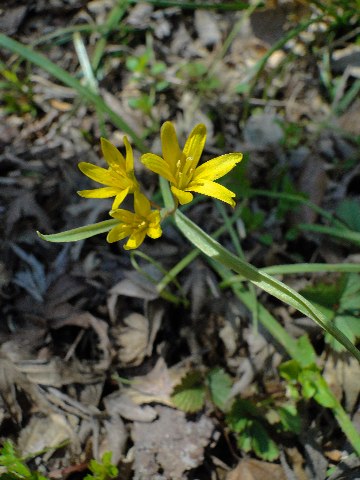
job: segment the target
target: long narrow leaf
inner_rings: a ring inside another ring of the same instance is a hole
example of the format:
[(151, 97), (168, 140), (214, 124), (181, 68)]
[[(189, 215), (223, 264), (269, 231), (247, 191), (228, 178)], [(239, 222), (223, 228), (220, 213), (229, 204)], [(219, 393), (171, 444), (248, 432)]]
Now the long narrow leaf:
[(37, 233), (40, 238), (46, 241), (55, 243), (70, 242), (82, 240), (109, 231), (116, 225), (120, 223), (118, 219), (112, 219), (77, 228), (54, 234), (43, 234), (38, 231)]
[(360, 352), (344, 334), (323, 316), (324, 315), (308, 301), (294, 290), (281, 282), (264, 273), (261, 272), (251, 265), (232, 254), (180, 212), (178, 210), (174, 216), (176, 225), (186, 238), (194, 245), (211, 258), (217, 261), (241, 275), (254, 284), (282, 301), (292, 306), (313, 320), (332, 335), (360, 361)]
[(350, 242), (360, 247), (360, 233), (349, 229), (343, 229), (321, 225), (304, 224), (300, 224), (297, 226), (301, 229), (318, 233), (332, 236), (340, 239), (345, 242)]

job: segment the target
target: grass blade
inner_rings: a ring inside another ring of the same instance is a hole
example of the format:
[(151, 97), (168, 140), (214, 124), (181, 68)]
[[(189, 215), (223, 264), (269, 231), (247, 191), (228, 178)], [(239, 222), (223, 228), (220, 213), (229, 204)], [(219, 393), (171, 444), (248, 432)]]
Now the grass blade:
[(87, 87), (82, 85), (79, 81), (63, 69), (55, 64), (43, 55), (35, 51), (15, 40), (10, 38), (4, 34), (0, 34), (0, 47), (6, 48), (13, 53), (15, 53), (48, 72), (64, 84), (74, 89), (80, 97), (94, 105), (95, 108), (107, 114), (112, 123), (118, 128), (122, 130), (129, 135), (136, 146), (141, 152), (145, 152), (146, 148), (143, 142), (125, 121), (110, 108), (100, 96), (92, 91)]

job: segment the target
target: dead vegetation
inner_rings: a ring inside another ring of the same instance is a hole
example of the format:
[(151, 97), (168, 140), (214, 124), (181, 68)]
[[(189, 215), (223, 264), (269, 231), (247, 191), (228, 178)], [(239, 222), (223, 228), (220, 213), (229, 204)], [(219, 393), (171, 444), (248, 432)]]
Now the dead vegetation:
[[(36, 229), (50, 234), (106, 219), (112, 202), (79, 198), (76, 191), (92, 186), (76, 167), (81, 160), (102, 165), (98, 140), (103, 135), (122, 149), (123, 133), (104, 113), (45, 70), (1, 48), (0, 194), (2, 239), (0, 265), (0, 440), (12, 439), (22, 457), (39, 454), (30, 466), (52, 479), (83, 479), (90, 460), (112, 451), (112, 463), (119, 466), (119, 479), (263, 479), (295, 480), (360, 478), (359, 463), (330, 410), (312, 400), (298, 400), (299, 430), (279, 428), (279, 408), (288, 403), (288, 387), (278, 368), (288, 357), (283, 347), (255, 320), (260, 302), (279, 320), (294, 339), (307, 333), (316, 351), (324, 377), (359, 429), (359, 364), (345, 352), (330, 348), (318, 326), (262, 293), (254, 292), (253, 309), (246, 308), (229, 287), (223, 288), (218, 273), (199, 255), (162, 291), (157, 287), (162, 278), (193, 249), (169, 222), (161, 239), (144, 243), (139, 254), (128, 255), (119, 244), (107, 245), (103, 236), (67, 245), (48, 244), (37, 238)], [(152, 151), (160, 151), (158, 130), (163, 121), (172, 119), (182, 140), (196, 123), (204, 123), (208, 130), (205, 158), (236, 150), (247, 154), (242, 166), (227, 180), (237, 197), (241, 210), (235, 231), (246, 259), (260, 268), (289, 263), (359, 263), (358, 242), (343, 237), (316, 229), (316, 225), (330, 226), (333, 217), (359, 236), (359, 48), (356, 42), (360, 20), (351, 2), (329, 2), (338, 15), (321, 8), (321, 2), (266, 2), (264, 6), (227, 11), (223, 1), (215, 8), (181, 8), (181, 2), (168, 6), (140, 2), (39, 0), (32, 2), (1, 2), (0, 31), (35, 49), (99, 95)], [(279, 451), (271, 458), (269, 445), (261, 451), (239, 446), (230, 420), (213, 398), (208, 374), (217, 368), (230, 378), (230, 399), (240, 398), (259, 409), (251, 416), (262, 424)], [(216, 232), (233, 213), (203, 198), (188, 210), (190, 218), (210, 233)], [(201, 407), (188, 414), (175, 407), (173, 391), (189, 373), (198, 375), (191, 386), (207, 385)], [(304, 273), (286, 279), (297, 291), (316, 284), (339, 285), (340, 273)], [(160, 200), (157, 181), (138, 161), (137, 172), (149, 194)], [(76, 46), (83, 44), (92, 64), (92, 75), (86, 75)], [(227, 230), (219, 239), (231, 250), (238, 248)], [(350, 315), (345, 306), (342, 314), (359, 319), (359, 305)], [(310, 201), (293, 200), (301, 193)], [(117, 11), (116, 24), (109, 18)]]

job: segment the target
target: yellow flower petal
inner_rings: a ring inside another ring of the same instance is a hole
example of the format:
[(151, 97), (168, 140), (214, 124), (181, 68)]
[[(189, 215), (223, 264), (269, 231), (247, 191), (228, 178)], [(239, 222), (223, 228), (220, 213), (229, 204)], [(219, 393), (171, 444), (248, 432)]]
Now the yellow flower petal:
[(157, 238), (161, 237), (162, 233), (162, 230), (159, 224), (158, 226), (154, 227), (149, 227), (147, 231), (147, 235), (151, 238), (153, 239), (157, 239)]
[(161, 138), (162, 149), (163, 157), (173, 176), (176, 170), (176, 165), (178, 161), (182, 158), (183, 154), (179, 146), (177, 137), (176, 132), (174, 126), (171, 122), (167, 121), (162, 125), (160, 134)]
[[(241, 153), (229, 153), (213, 159), (206, 162), (201, 165), (197, 168), (195, 172), (191, 183), (204, 180), (215, 180), (223, 176), (233, 169), (237, 163), (238, 163), (242, 160), (243, 156)], [(190, 183), (189, 189), (191, 185)]]
[(106, 139), (102, 137), (101, 140), (101, 147), (103, 154), (104, 158), (110, 167), (117, 172), (121, 171), (125, 174), (125, 160), (123, 156), (119, 150), (110, 142)]
[(142, 194), (139, 192), (135, 192), (134, 195), (134, 209), (136, 214), (142, 217), (147, 218), (151, 212), (151, 208), (150, 203), (146, 196)]
[(113, 202), (112, 207), (113, 210), (117, 209), (124, 200), (127, 195), (129, 192), (129, 187), (117, 193)]
[(121, 240), (130, 235), (131, 231), (130, 227), (126, 225), (122, 224), (120, 224), (111, 229), (108, 234), (106, 239), (108, 243), (113, 243)]
[(129, 174), (133, 172), (134, 170), (134, 160), (132, 148), (126, 136), (124, 136), (123, 139), (126, 150), (126, 172)]
[(183, 152), (186, 158), (192, 157), (192, 168), (196, 168), (200, 158), (203, 151), (206, 140), (206, 127), (202, 124), (197, 124), (191, 132), (186, 142), (184, 147)]
[(177, 188), (173, 186), (171, 186), (171, 190), (175, 197), (177, 198), (181, 205), (187, 204), (188, 203), (192, 201), (193, 197), (193, 195), (189, 192), (184, 191)]
[(147, 233), (148, 236), (154, 239), (159, 238), (162, 234), (162, 230), (160, 226), (161, 217), (159, 211), (153, 211), (148, 217), (149, 224), (148, 228)]
[(130, 236), (127, 242), (124, 246), (125, 251), (126, 250), (135, 249), (139, 247), (143, 242), (145, 238), (146, 234), (146, 230), (144, 229), (145, 230), (136, 231), (130, 235)]
[[(109, 170), (86, 162), (80, 162), (78, 166), (81, 172), (93, 180), (99, 183), (110, 186), (115, 187), (120, 187), (119, 182)], [(121, 179), (119, 179), (121, 184)]]
[(235, 206), (235, 201), (231, 198), (236, 197), (234, 193), (225, 187), (217, 183), (210, 181), (206, 180), (200, 184), (195, 184), (188, 187), (191, 191), (202, 194), (207, 195), (227, 203), (233, 207)]
[(100, 183), (104, 183), (106, 182), (111, 178), (108, 170), (86, 162), (80, 162), (78, 165), (79, 170), (85, 175), (92, 179), (92, 180), (96, 181)]
[(141, 162), (152, 171), (160, 175), (169, 181), (175, 183), (175, 179), (171, 171), (167, 162), (163, 159), (157, 155), (151, 153), (147, 153), (141, 156)]
[(113, 187), (102, 187), (104, 188), (99, 188), (95, 189), (78, 191), (77, 193), (82, 197), (87, 198), (109, 198), (117, 194), (119, 190)]
[(115, 209), (117, 210), (112, 210), (110, 211), (110, 215), (114, 218), (118, 219), (122, 222), (126, 224), (130, 224), (133, 222), (135, 215), (134, 213), (124, 209)]

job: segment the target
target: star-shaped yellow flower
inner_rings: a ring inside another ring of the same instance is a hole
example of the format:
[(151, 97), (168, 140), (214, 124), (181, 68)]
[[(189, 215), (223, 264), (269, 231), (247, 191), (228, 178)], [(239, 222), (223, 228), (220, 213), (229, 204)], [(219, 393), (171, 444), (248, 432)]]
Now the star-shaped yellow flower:
[(213, 197), (231, 205), (235, 207), (235, 202), (232, 198), (236, 196), (232, 191), (214, 181), (228, 173), (235, 165), (241, 161), (242, 157), (242, 153), (231, 153), (220, 156), (206, 162), (198, 166), (199, 161), (205, 144), (206, 136), (206, 128), (204, 124), (199, 124), (193, 129), (188, 138), (182, 151), (179, 146), (175, 129), (172, 123), (168, 121), (163, 124), (161, 129), (162, 157), (151, 153), (144, 154), (141, 158), (141, 162), (151, 170), (167, 179), (171, 185), (171, 190), (173, 194), (181, 204), (186, 204), (192, 201), (193, 197), (191, 192), (195, 192)]
[(145, 196), (139, 192), (134, 192), (134, 207), (135, 213), (122, 209), (111, 210), (110, 215), (114, 218), (118, 219), (122, 222), (110, 230), (107, 236), (107, 242), (112, 243), (121, 240), (129, 236), (128, 242), (123, 246), (126, 250), (138, 248), (142, 243), (147, 235), (154, 239), (159, 238), (162, 234), (160, 223), (161, 219), (159, 210), (151, 210), (150, 202)]
[(88, 198), (109, 198), (115, 196), (112, 209), (116, 209), (123, 201), (128, 193), (133, 193), (139, 190), (139, 186), (135, 178), (134, 171), (134, 161), (132, 148), (125, 135), (123, 140), (126, 148), (126, 160), (117, 148), (106, 139), (101, 138), (101, 146), (104, 157), (109, 167), (108, 169), (103, 168), (86, 162), (80, 162), (78, 166), (81, 172), (93, 180), (101, 184), (106, 185), (105, 187), (88, 190), (84, 190), (77, 192), (80, 196)]

